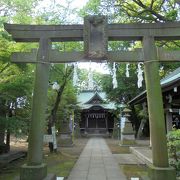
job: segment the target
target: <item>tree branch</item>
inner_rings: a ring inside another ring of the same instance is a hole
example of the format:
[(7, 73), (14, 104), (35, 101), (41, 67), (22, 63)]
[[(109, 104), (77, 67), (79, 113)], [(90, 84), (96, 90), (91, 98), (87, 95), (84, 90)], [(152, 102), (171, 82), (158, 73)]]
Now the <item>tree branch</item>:
[(64, 89), (70, 76), (71, 76), (73, 70), (72, 66), (69, 70), (66, 70), (66, 76), (64, 77), (64, 81), (57, 92), (56, 100), (54, 105), (51, 111), (50, 123), (53, 124), (55, 123), (56, 119), (56, 115), (58, 108), (59, 104), (61, 101), (62, 95), (64, 91)]
[(150, 5), (150, 9), (153, 9), (154, 0), (152, 0)]
[(141, 7), (148, 11), (155, 16), (160, 20), (165, 22), (166, 21), (172, 21), (168, 19), (158, 13), (152, 9), (151, 9), (145, 5), (139, 0), (133, 0), (133, 2), (134, 2)]

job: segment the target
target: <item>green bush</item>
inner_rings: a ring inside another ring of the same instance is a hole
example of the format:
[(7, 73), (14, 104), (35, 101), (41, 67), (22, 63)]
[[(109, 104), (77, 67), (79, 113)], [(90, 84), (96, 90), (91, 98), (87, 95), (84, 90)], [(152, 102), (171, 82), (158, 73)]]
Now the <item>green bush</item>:
[(176, 169), (177, 175), (178, 176), (180, 176), (180, 129), (176, 130), (175, 128), (173, 131), (171, 131), (167, 134), (168, 146), (169, 160), (170, 158), (170, 165), (174, 167)]

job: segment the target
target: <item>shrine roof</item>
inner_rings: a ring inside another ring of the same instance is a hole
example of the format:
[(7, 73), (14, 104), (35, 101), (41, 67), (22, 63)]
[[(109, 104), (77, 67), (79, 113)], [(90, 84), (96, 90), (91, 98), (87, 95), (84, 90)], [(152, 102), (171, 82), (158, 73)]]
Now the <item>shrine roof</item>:
[[(88, 109), (92, 107), (93, 106), (100, 106), (105, 109), (116, 109), (115, 104), (114, 102), (109, 102), (106, 96), (106, 93), (101, 91), (96, 92), (94, 91), (83, 91), (78, 94), (77, 98), (79, 105), (82, 109)], [(89, 103), (94, 100), (92, 99), (95, 97), (99, 97), (100, 102), (93, 103)]]
[(82, 104), (80, 105), (81, 109), (89, 109), (93, 107), (94, 106), (99, 106), (104, 109), (108, 109), (111, 110), (116, 109), (115, 105), (112, 103), (108, 103), (110, 104), (99, 104), (101, 105), (97, 104)]
[(172, 82), (180, 80), (180, 67), (178, 68), (169, 74), (164, 78), (161, 80), (161, 85), (164, 86), (170, 83), (174, 83)]
[[(180, 86), (180, 67), (176, 69), (172, 72), (168, 74), (165, 78), (161, 79), (160, 83), (161, 85), (162, 91), (163, 93), (168, 91), (174, 88), (175, 87)], [(131, 100), (128, 103), (128, 104), (133, 105), (141, 103), (145, 101), (146, 101), (146, 90), (142, 92), (135, 97)]]

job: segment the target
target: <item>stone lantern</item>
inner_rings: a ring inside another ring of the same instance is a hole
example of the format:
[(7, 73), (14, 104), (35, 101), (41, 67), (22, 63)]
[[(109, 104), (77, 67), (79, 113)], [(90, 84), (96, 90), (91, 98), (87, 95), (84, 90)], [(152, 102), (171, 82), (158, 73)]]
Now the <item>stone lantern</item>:
[(121, 144), (124, 145), (130, 145), (135, 143), (135, 133), (133, 129), (132, 124), (129, 119), (130, 118), (130, 114), (131, 110), (127, 108), (125, 108), (122, 113), (123, 115), (123, 117), (121, 119), (122, 123), (121, 121)]

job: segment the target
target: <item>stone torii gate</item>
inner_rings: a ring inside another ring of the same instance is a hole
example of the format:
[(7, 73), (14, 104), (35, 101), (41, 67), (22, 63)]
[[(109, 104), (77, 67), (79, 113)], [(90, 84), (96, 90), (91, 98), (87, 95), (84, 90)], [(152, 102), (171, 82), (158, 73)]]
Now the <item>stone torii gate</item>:
[[(42, 162), (43, 158), (43, 132), (45, 124), (45, 114), (47, 99), (48, 80), (50, 63), (59, 63), (79, 61), (93, 61), (100, 62), (104, 60), (119, 62), (143, 62), (145, 70), (145, 79), (147, 92), (148, 108), (150, 124), (150, 133), (152, 144), (152, 153), (153, 165), (149, 167), (151, 168), (150, 178), (154, 180), (175, 180), (175, 170), (169, 167), (168, 158), (166, 136), (165, 124), (163, 108), (162, 96), (158, 71), (159, 61), (180, 61), (180, 51), (166, 51), (163, 49), (156, 48), (155, 41), (168, 40), (180, 40), (180, 22), (172, 23), (140, 24), (108, 24), (106, 16), (90, 16), (85, 18), (84, 25), (23, 25), (5, 24), (6, 31), (10, 33), (16, 42), (39, 42), (39, 49), (26, 53), (13, 53), (12, 58), (13, 62), (36, 63), (36, 71), (34, 92), (33, 101), (32, 118), (29, 137), (28, 156), (27, 164), (21, 167), (20, 178), (22, 180), (39, 179), (39, 180), (44, 179), (47, 175), (47, 166)], [(114, 41), (136, 40), (142, 41), (143, 48), (133, 51), (126, 52), (120, 51), (108, 51), (108, 41)], [(68, 41), (84, 41), (84, 52), (60, 52), (51, 49), (51, 42), (65, 42)]]

